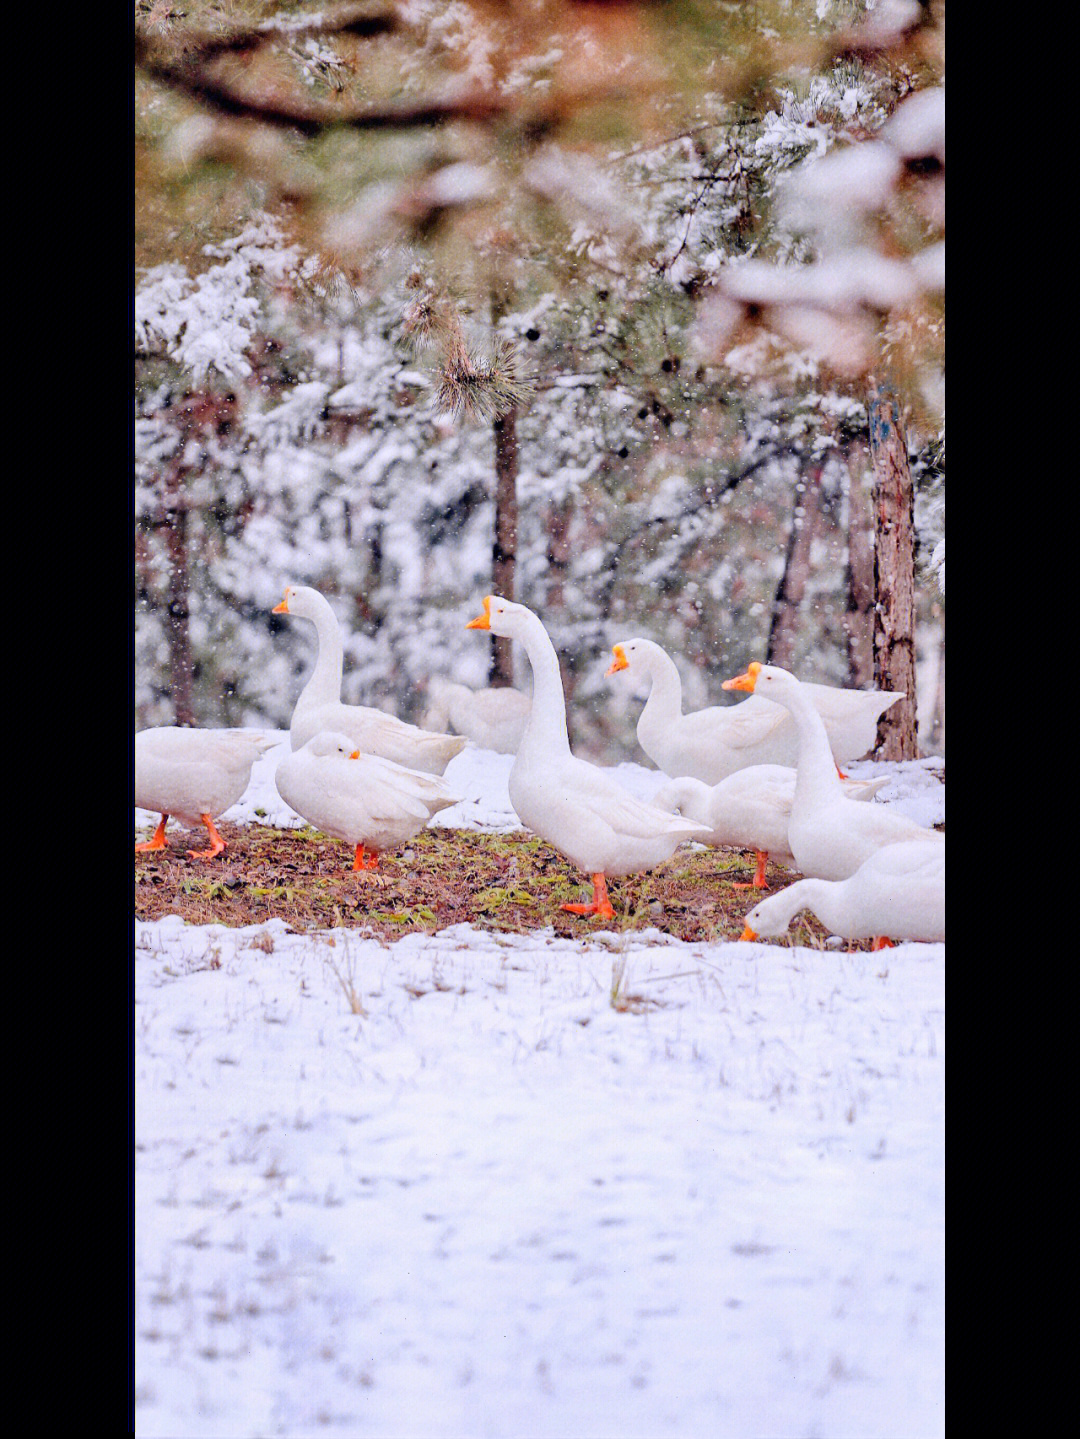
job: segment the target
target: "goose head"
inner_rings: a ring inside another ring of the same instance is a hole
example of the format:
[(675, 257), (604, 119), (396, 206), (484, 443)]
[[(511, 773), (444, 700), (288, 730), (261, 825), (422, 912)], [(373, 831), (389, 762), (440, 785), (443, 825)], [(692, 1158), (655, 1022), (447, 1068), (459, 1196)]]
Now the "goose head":
[(285, 614), (313, 619), (317, 610), (321, 607), (325, 607), (326, 602), (319, 592), (305, 586), (287, 586), (282, 601), (272, 609), (271, 614)]
[(487, 595), (483, 602), (483, 613), (467, 623), (466, 628), (482, 630), (487, 630), (496, 635), (514, 638), (521, 637), (529, 623), (536, 618), (527, 607), (493, 595)]
[(605, 673), (608, 677), (631, 667), (631, 662), (635, 655), (639, 654), (641, 647), (645, 642), (637, 639), (632, 639), (614, 645), (612, 651), (614, 659), (610, 667)]
[(753, 941), (762, 938), (773, 938), (786, 933), (790, 920), (786, 917), (776, 913), (778, 907), (775, 902), (779, 896), (770, 896), (760, 902), (745, 915), (743, 932), (739, 936), (740, 941)]
[(754, 693), (760, 674), (763, 667), (760, 662), (755, 661), (750, 663), (746, 671), (738, 676), (725, 680), (722, 684), (723, 690), (739, 690)]
[(342, 733), (325, 730), (318, 733), (302, 747), (303, 751), (310, 755), (317, 757), (334, 756), (349, 759), (359, 759), (361, 755), (354, 742)]
[(776, 698), (783, 693), (791, 693), (793, 687), (799, 683), (792, 674), (782, 668), (753, 661), (748, 666), (744, 673), (723, 682), (722, 688), (726, 690), (738, 690)]

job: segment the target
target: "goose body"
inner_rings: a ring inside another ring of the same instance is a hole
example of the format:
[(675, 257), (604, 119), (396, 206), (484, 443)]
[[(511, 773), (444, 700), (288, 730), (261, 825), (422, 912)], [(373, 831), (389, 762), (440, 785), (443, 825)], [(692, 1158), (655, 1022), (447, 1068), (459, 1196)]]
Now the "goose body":
[(484, 600), (484, 612), (467, 626), (518, 639), (525, 648), (534, 675), (531, 711), (508, 779), (509, 797), (521, 822), (552, 845), (592, 878), (594, 891), (592, 904), (562, 906), (575, 912), (615, 917), (606, 889), (606, 878), (647, 870), (668, 859), (683, 840), (705, 837), (706, 827), (635, 799), (602, 769), (573, 755), (569, 745), (564, 697), (556, 652), (539, 617), (522, 605), (490, 595)]
[(845, 880), (803, 879), (759, 903), (746, 916), (743, 940), (783, 935), (796, 913), (808, 908), (833, 933), (850, 940), (874, 937), (876, 947), (882, 947), (882, 940), (944, 941), (945, 937), (945, 846), (934, 842), (915, 840), (888, 845), (873, 853)]
[(507, 687), (474, 689), (440, 676), (433, 676), (427, 684), (432, 703), (423, 723), (425, 728), (436, 728), (448, 726), (480, 747), (508, 754), (516, 753), (525, 729), (531, 706), (530, 698), (515, 688)]
[[(636, 638), (613, 646), (614, 660), (607, 675), (628, 670), (649, 682), (649, 695), (637, 724), (637, 737), (645, 753), (671, 778), (690, 776), (712, 786), (740, 769), (765, 764), (795, 767), (798, 755), (798, 734), (791, 716), (758, 695), (736, 706), (714, 706), (686, 714), (682, 712), (682, 684), (676, 664), (661, 647), (648, 639)], [(898, 692), (860, 691), (807, 683), (803, 687), (824, 723), (836, 764), (862, 757), (874, 744), (879, 716), (904, 695)]]
[(913, 839), (944, 845), (944, 836), (884, 807), (857, 803), (845, 793), (833, 758), (823, 720), (797, 677), (779, 667), (752, 663), (746, 673), (724, 682), (724, 687), (764, 694), (790, 711), (797, 728), (799, 743), (797, 775), (788, 827), (788, 846), (798, 870), (808, 877), (832, 880), (846, 879), (868, 858), (883, 846)]
[(238, 729), (203, 729), (179, 727), (154, 727), (135, 734), (135, 806), (160, 813), (161, 819), (152, 840), (135, 846), (138, 851), (155, 850), (165, 847), (165, 826), (170, 816), (195, 829), (203, 823), (211, 837), (210, 851), (189, 851), (192, 857), (211, 858), (224, 850), (225, 844), (212, 821), (241, 798), (250, 780), (252, 766), (258, 756), (278, 743), (277, 738), (254, 731)]
[[(736, 771), (712, 787), (688, 776), (674, 780), (657, 792), (651, 801), (660, 808), (676, 812), (708, 826), (710, 832), (701, 841), (712, 845), (755, 850), (757, 867), (752, 885), (756, 888), (765, 887), (765, 865), (770, 854), (777, 863), (793, 867), (794, 859), (789, 846), (788, 830), (797, 777), (795, 769), (776, 765), (759, 765)], [(842, 791), (854, 802), (868, 802), (889, 779), (885, 777), (864, 781), (842, 780)]]
[[(382, 757), (361, 754), (350, 735), (323, 731), (281, 760), (274, 778), (282, 800), (316, 828), (357, 847), (353, 869), (375, 869), (379, 852), (402, 844), (423, 829), (437, 812), (459, 801), (441, 777), (410, 770)], [(373, 852), (365, 862), (365, 848)]]
[(328, 600), (313, 588), (288, 586), (282, 601), (272, 612), (308, 619), (315, 627), (318, 644), (315, 667), (294, 708), (290, 726), (290, 743), (295, 752), (322, 730), (346, 735), (362, 753), (380, 756), (406, 767), (441, 775), (450, 759), (466, 745), (464, 737), (426, 731), (375, 708), (344, 703), (340, 700), (343, 669), (343, 647), (340, 627)]

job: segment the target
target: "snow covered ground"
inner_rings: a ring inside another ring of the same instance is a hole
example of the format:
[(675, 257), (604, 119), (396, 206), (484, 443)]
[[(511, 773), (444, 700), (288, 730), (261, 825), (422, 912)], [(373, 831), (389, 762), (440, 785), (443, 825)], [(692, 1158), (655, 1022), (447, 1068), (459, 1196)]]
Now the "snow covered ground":
[[(136, 1221), (135, 1244), (136, 1424), (140, 1436), (346, 1435), (428, 1439), (747, 1439), (936, 1436), (944, 1432), (944, 944), (906, 944), (875, 954), (744, 943), (684, 944), (653, 930), (620, 937), (582, 921), (582, 940), (496, 935), (463, 926), (386, 945), (343, 931), (290, 936), (281, 920), (254, 928), (192, 927), (175, 918), (135, 926)], [(436, 824), (517, 829), (505, 788), (511, 758), (467, 748), (446, 771), (464, 798)], [(944, 818), (944, 791), (931, 762), (851, 766), (852, 774), (892, 773), (881, 799), (928, 825)], [(279, 751), (264, 757), (229, 821), (296, 823), (272, 786)], [(618, 777), (647, 797), (665, 777), (626, 763)], [(612, 1007), (613, 984), (645, 1003)]]

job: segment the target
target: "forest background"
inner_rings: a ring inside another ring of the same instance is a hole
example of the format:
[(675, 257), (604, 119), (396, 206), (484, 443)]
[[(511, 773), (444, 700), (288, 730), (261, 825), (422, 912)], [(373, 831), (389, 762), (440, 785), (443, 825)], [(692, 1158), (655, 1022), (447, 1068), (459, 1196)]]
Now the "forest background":
[[(316, 7), (269, 0), (140, 0), (136, 7), (135, 723), (285, 726), (313, 658), (313, 632), (270, 613), (287, 584), (311, 584), (328, 596), (347, 633), (344, 698), (420, 719), (433, 673), (475, 684), (515, 679), (511, 649), (466, 642), (462, 627), (490, 590), (537, 609), (562, 656), (573, 744), (590, 758), (635, 757), (636, 702), (604, 678), (612, 642), (645, 633), (677, 658), (688, 708), (726, 702), (719, 683), (757, 657), (831, 684), (891, 687), (890, 651), (918, 660), (920, 751), (944, 754), (944, 5), (905, 0), (730, 3), (706, 0), (409, 0)], [(896, 718), (902, 758), (915, 754), (914, 707)], [(901, 499), (888, 510), (885, 477), (891, 466)], [(899, 532), (901, 560), (884, 561)]]

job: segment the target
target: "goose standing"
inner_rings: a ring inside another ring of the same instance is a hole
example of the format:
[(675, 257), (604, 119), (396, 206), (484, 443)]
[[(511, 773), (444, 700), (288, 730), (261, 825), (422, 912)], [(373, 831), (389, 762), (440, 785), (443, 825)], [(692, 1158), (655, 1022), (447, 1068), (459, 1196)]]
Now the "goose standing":
[(801, 682), (787, 670), (754, 661), (743, 674), (724, 682), (723, 688), (764, 694), (789, 710), (797, 727), (799, 742), (797, 775), (788, 828), (788, 844), (798, 870), (808, 877), (833, 880), (847, 879), (872, 853), (886, 845), (908, 840), (923, 840), (944, 845), (944, 836), (882, 806), (857, 803), (846, 795), (836, 769), (823, 722)]
[[(798, 756), (798, 733), (790, 716), (760, 697), (734, 706), (715, 706), (683, 714), (681, 677), (673, 660), (660, 646), (647, 639), (637, 638), (616, 644), (608, 676), (628, 670), (646, 680), (651, 688), (638, 722), (636, 734), (644, 752), (671, 778), (690, 776), (712, 786), (742, 768), (768, 763), (794, 767)], [(849, 690), (807, 682), (805, 691), (824, 721), (832, 752), (837, 764), (861, 757), (875, 744), (878, 717), (904, 694), (897, 692)]]
[(509, 797), (521, 822), (551, 844), (591, 877), (594, 892), (590, 903), (561, 905), (565, 911), (614, 918), (605, 878), (647, 870), (669, 859), (682, 841), (703, 836), (707, 828), (637, 800), (598, 767), (574, 756), (569, 746), (564, 695), (556, 652), (540, 618), (522, 605), (489, 594), (483, 601), (483, 613), (465, 626), (520, 640), (533, 670), (533, 695), (530, 715), (509, 776)]
[(254, 760), (279, 742), (277, 737), (240, 729), (205, 729), (163, 726), (146, 729), (135, 734), (135, 806), (160, 813), (160, 820), (152, 839), (135, 845), (136, 851), (155, 851), (166, 847), (165, 832), (168, 819), (172, 816), (192, 828), (205, 825), (212, 847), (203, 851), (188, 850), (191, 858), (210, 859), (224, 851), (227, 845), (212, 821), (240, 799), (249, 784)]
[(480, 747), (508, 754), (515, 753), (523, 735), (528, 718), (531, 702), (528, 696), (513, 687), (494, 687), (474, 689), (441, 676), (433, 676), (428, 682), (428, 690), (432, 703), (422, 723), (425, 729), (448, 726)]
[[(689, 777), (678, 778), (656, 792), (651, 802), (658, 807), (707, 824), (711, 832), (701, 840), (707, 844), (754, 850), (757, 864), (752, 882), (735, 882), (734, 888), (766, 888), (765, 869), (769, 856), (782, 865), (793, 867), (795, 862), (788, 843), (788, 827), (796, 783), (796, 770), (783, 765), (759, 765), (736, 771), (713, 787)], [(843, 791), (853, 801), (868, 802), (878, 790), (889, 782), (887, 776), (865, 781), (842, 780)]]
[(282, 799), (318, 830), (355, 845), (354, 871), (377, 869), (379, 852), (398, 846), (417, 834), (437, 812), (459, 801), (442, 778), (418, 772), (373, 755), (362, 755), (348, 734), (322, 731), (280, 762), (274, 779)]
[(916, 839), (888, 845), (875, 852), (845, 880), (802, 879), (758, 904), (746, 915), (741, 940), (783, 935), (796, 913), (808, 908), (833, 933), (850, 940), (873, 938), (875, 951), (897, 940), (941, 941), (945, 939), (945, 845)]
[(317, 590), (306, 586), (288, 586), (282, 601), (271, 612), (309, 619), (315, 627), (318, 645), (315, 667), (294, 708), (290, 726), (290, 741), (294, 752), (322, 730), (346, 734), (363, 753), (376, 755), (410, 768), (441, 775), (450, 759), (465, 747), (465, 737), (427, 732), (379, 709), (342, 703), (343, 647), (340, 626), (328, 601)]

